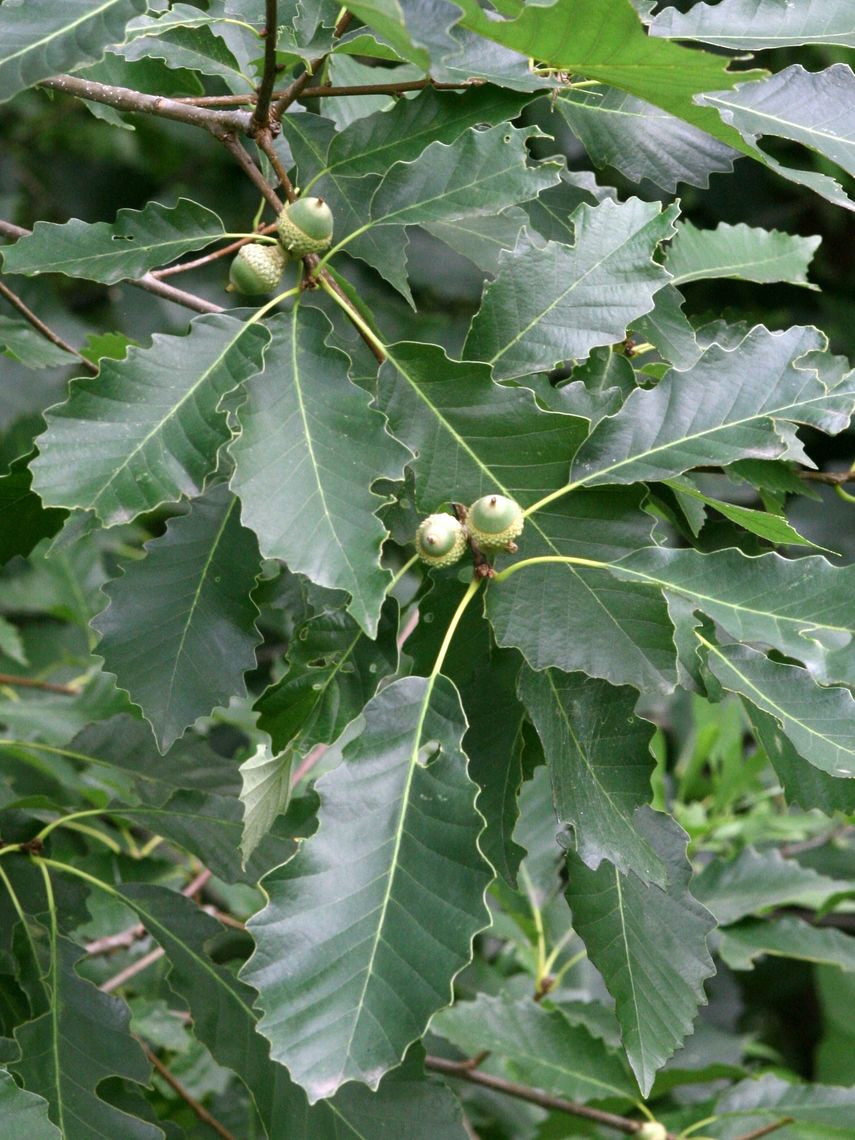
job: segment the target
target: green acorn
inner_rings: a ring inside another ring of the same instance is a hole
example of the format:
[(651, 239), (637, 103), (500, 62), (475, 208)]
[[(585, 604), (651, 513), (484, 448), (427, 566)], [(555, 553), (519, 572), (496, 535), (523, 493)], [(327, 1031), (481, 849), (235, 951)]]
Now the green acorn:
[(285, 206), (278, 216), (277, 226), (280, 239), (285, 249), (295, 258), (324, 251), (330, 246), (333, 232), (333, 218), (331, 210), (321, 197), (305, 197)]
[(446, 567), (458, 561), (466, 547), (466, 531), (459, 521), (450, 514), (440, 513), (430, 515), (422, 521), (416, 532), (415, 544), (418, 555), (426, 564), (439, 568)]
[(288, 259), (287, 255), (277, 244), (253, 243), (241, 247), (231, 265), (230, 272), (230, 279), (227, 291), (232, 292), (236, 291), (245, 294), (255, 294), (271, 292), (278, 285), (285, 265)]
[(515, 549), (513, 540), (521, 534), (524, 524), (524, 517), (522, 509), (513, 499), (500, 495), (488, 495), (477, 500), (469, 509), (467, 517), (467, 527), (472, 537), (483, 550)]

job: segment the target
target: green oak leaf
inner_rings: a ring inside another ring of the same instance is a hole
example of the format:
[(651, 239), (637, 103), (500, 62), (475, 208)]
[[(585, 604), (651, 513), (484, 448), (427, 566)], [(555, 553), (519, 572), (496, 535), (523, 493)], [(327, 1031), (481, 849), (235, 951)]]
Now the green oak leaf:
[(341, 609), (326, 611), (312, 616), (296, 629), (288, 648), (288, 671), (258, 698), (254, 707), (259, 712), (258, 727), (270, 735), (274, 748), (282, 751), (287, 747), (302, 756), (317, 743), (330, 743), (360, 711), (377, 689), (378, 683), (396, 671), (399, 657), (396, 640), (398, 631), (397, 602), (385, 602), (375, 640), (369, 639), (353, 618)]
[(497, 377), (508, 378), (548, 370), (569, 359), (584, 359), (594, 347), (622, 341), (631, 323), (653, 307), (653, 296), (667, 281), (667, 274), (652, 258), (658, 243), (672, 235), (676, 206), (662, 211), (660, 205), (633, 198), (623, 204), (608, 199), (593, 207), (583, 203), (572, 216), (576, 237), (573, 246), (550, 241), (540, 249), (523, 240), (512, 253), (502, 255), (498, 277), (486, 287), (479, 312), (474, 316), (464, 348), (464, 356), (490, 363)]
[(739, 152), (702, 130), (638, 97), (611, 87), (598, 90), (570, 90), (561, 92), (556, 100), (556, 107), (585, 148), (596, 167), (613, 166), (636, 184), (646, 178), (673, 194), (680, 182), (707, 188), (711, 173), (730, 172)]
[(244, 811), (241, 851), (244, 866), (255, 850), (259, 842), (269, 831), (275, 819), (286, 811), (291, 799), (293, 762), (294, 754), (292, 749), (273, 754), (268, 744), (262, 743), (257, 747), (255, 752), (241, 764), (240, 769), (243, 784), (240, 796)]
[(62, 1140), (61, 1133), (48, 1117), (48, 1102), (43, 1098), (20, 1088), (10, 1073), (0, 1069), (0, 1117), (3, 1121), (5, 1140)]
[(91, 624), (102, 635), (98, 650), (106, 665), (152, 724), (160, 749), (165, 752), (190, 724), (244, 690), (243, 673), (255, 667), (255, 647), (261, 638), (254, 625), (258, 610), (250, 596), (261, 566), (254, 534), (240, 524), (238, 502), (222, 485), (191, 503), (189, 513), (170, 520), (164, 535), (147, 543), (145, 559), (127, 564), (124, 574), (104, 587), (111, 603)]
[(84, 951), (54, 929), (48, 943), (45, 981), (51, 992), (51, 1008), (34, 1020), (18, 1026), (14, 1034), (22, 1055), (10, 1068), (22, 1079), (25, 1088), (48, 1101), (50, 1117), (64, 1138), (120, 1136), (129, 1140), (161, 1140), (161, 1130), (113, 1106), (99, 1096), (96, 1090), (103, 1079), (117, 1077), (145, 1086), (150, 1080), (150, 1067), (139, 1043), (129, 1033), (129, 1012), (123, 1000), (107, 995), (79, 976), (74, 966)]
[(668, 882), (665, 888), (645, 883), (632, 873), (624, 874), (604, 860), (594, 872), (574, 853), (568, 854), (569, 885), (565, 894), (573, 912), (573, 923), (614, 1001), (624, 1047), (643, 1094), (647, 1096), (657, 1072), (690, 1032), (699, 1006), (705, 1002), (702, 982), (716, 971), (705, 940), (716, 924), (710, 914), (693, 898), (688, 888), (692, 870), (686, 856), (686, 836), (671, 818), (642, 810), (636, 817), (639, 828), (668, 867)]
[(82, 64), (99, 59), (107, 45), (120, 39), (129, 20), (146, 9), (146, 0), (100, 0), (96, 5), (90, 0), (64, 0), (60, 6), (52, 0), (27, 0), (23, 3), (5, 3), (0, 10), (0, 102), (7, 100), (20, 91), (50, 76), (72, 70)]
[(475, 0), (457, 0), (463, 11), (463, 26), (541, 63), (572, 75), (597, 80), (645, 100), (734, 147), (745, 149), (737, 133), (710, 115), (708, 108), (698, 106), (694, 98), (697, 93), (736, 83), (745, 76), (727, 71), (728, 59), (649, 37), (629, 0), (560, 0), (547, 8), (532, 4), (519, 5), (512, 20), (492, 20)]
[(855, 972), (855, 939), (840, 930), (816, 927), (797, 918), (785, 916), (781, 918), (745, 920), (722, 931), (720, 949), (721, 957), (733, 970), (748, 970), (753, 968), (759, 958), (770, 956), (787, 958), (834, 966), (846, 972)]
[(314, 176), (325, 178), (334, 173), (337, 177), (357, 177), (367, 174), (384, 174), (395, 162), (413, 162), (430, 144), (451, 143), (472, 127), (487, 123), (492, 125), (516, 118), (531, 96), (484, 85), (459, 93), (426, 89), (413, 99), (398, 99), (391, 108), (356, 120), (331, 138), (324, 167)]
[(387, 347), (388, 364), (380, 371), (377, 403), (389, 420), (392, 432), (413, 451), (418, 506), (433, 512), (442, 502), (454, 499), (469, 503), (489, 491), (500, 491), (529, 506), (549, 488), (562, 485), (571, 457), (584, 437), (588, 421), (578, 416), (542, 411), (528, 389), (501, 386), (491, 381), (489, 368), (482, 364), (450, 360), (440, 346), (404, 342)]
[[(317, 833), (302, 843), (296, 857), (264, 879), (269, 902), (248, 924), (257, 948), (241, 976), (259, 990), (259, 1006), (265, 1011), (258, 1028), (271, 1042), (273, 1058), (285, 1063), (312, 1103), (332, 1096), (346, 1083), (354, 1080), (375, 1089), (384, 1073), (399, 1064), (411, 1042), (423, 1034), (430, 1016), (451, 1001), (453, 979), (470, 959), (473, 935), (489, 921), (483, 894), (492, 875), (476, 844), (483, 823), (474, 805), (475, 795), (459, 745), (466, 725), (455, 688), (444, 677), (396, 679), (366, 705), (356, 731), (342, 748), (340, 764), (315, 784), (321, 803)], [(310, 982), (321, 973), (327, 979), (321, 987)]]
[[(818, 72), (810, 72), (798, 63), (766, 78), (737, 84), (733, 90), (713, 91), (698, 96), (697, 102), (704, 107), (718, 110), (724, 122), (736, 128), (748, 145), (755, 147), (760, 137), (786, 139), (801, 144), (842, 167), (850, 175), (855, 174), (855, 117), (850, 111), (855, 93), (855, 76), (848, 64), (838, 63)], [(855, 211), (855, 203), (842, 190), (837, 182), (825, 174), (787, 168), (769, 158), (768, 165), (786, 177), (808, 186), (837, 204)]]
[(771, 459), (783, 455), (791, 444), (782, 424), (806, 424), (834, 435), (846, 428), (855, 402), (855, 370), (835, 387), (829, 389), (811, 356), (825, 347), (825, 339), (816, 329), (796, 327), (777, 334), (757, 325), (731, 350), (712, 342), (695, 365), (685, 372), (670, 371), (654, 389), (634, 391), (615, 415), (600, 422), (576, 454), (572, 468), (572, 486), (657, 480), (682, 473), (699, 463), (727, 464), (743, 458)]
[(676, 233), (666, 252), (665, 267), (673, 275), (672, 285), (679, 286), (692, 281), (711, 278), (731, 278), (761, 283), (785, 282), (810, 287), (806, 275), (809, 264), (822, 239), (818, 236), (803, 237), (774, 230), (769, 231), (743, 224), (731, 225), (722, 222), (713, 230), (702, 230), (685, 221), (677, 224)]
[(823, 771), (834, 776), (855, 777), (855, 699), (847, 688), (840, 687), (823, 687), (816, 684), (810, 673), (800, 668), (771, 661), (761, 653), (747, 646), (731, 645), (715, 646), (706, 641), (708, 667), (724, 688), (737, 693), (774, 718), (803, 758)]
[(557, 562), (528, 566), (487, 588), (486, 611), (499, 644), (517, 646), (535, 671), (552, 667), (568, 672), (582, 671), (616, 685), (630, 685), (643, 691), (670, 692), (677, 679), (673, 630), (662, 595), (648, 584), (625, 580), (617, 590), (605, 566), (648, 544), (651, 521), (640, 509), (642, 498), (638, 492), (620, 495), (612, 488), (592, 493), (577, 493), (561, 498), (530, 516), (519, 542), (520, 558), (570, 556), (604, 563), (602, 569)]
[(654, 726), (633, 715), (638, 697), (637, 690), (627, 687), (617, 688), (584, 674), (548, 669), (538, 673), (526, 668), (520, 676), (519, 692), (539, 735), (551, 776), (556, 814), (560, 822), (571, 827), (576, 855), (594, 871), (605, 858), (622, 872), (634, 872), (640, 880), (664, 886), (667, 871), (659, 855), (634, 822), (635, 809), (650, 802), (653, 761), (649, 748)]
[(239, 412), (241, 433), (230, 448), (235, 464), (232, 487), (243, 503), (243, 519), (257, 534), (263, 555), (283, 559), (291, 569), (326, 587), (346, 590), (352, 596), (348, 609), (363, 629), (373, 638), (391, 574), (380, 566), (380, 550), (387, 532), (375, 513), (385, 501), (370, 488), (379, 477), (399, 478), (409, 453), (387, 431), (383, 416), (369, 406), (369, 397), (348, 379), (348, 356), (325, 343), (332, 327), (320, 310), (296, 305), (291, 314), (270, 319), (273, 341), (267, 354), (265, 369), (248, 383), (248, 399)]
[(207, 477), (216, 469), (218, 449), (231, 435), (219, 401), (259, 368), (270, 334), (259, 324), (248, 324), (224, 313), (194, 318), (186, 336), (154, 335), (150, 349), (131, 347), (125, 360), (104, 362), (99, 377), (73, 381), (68, 400), (46, 412), (47, 430), (37, 439), (41, 454), (32, 462), (33, 487), (48, 506), (92, 508), (107, 525), (127, 521), (161, 504), (200, 494)]
[(836, 567), (820, 556), (787, 560), (774, 552), (751, 558), (732, 548), (704, 554), (694, 550), (648, 547), (622, 559), (612, 572), (636, 582), (645, 582), (684, 597), (739, 640), (767, 644), (806, 663), (819, 681), (855, 683), (855, 618), (852, 613), (853, 567)]
[(759, 850), (749, 845), (730, 861), (714, 860), (706, 864), (693, 883), (694, 896), (709, 910), (720, 924), (731, 924), (750, 915), (785, 904), (818, 908), (831, 894), (847, 889), (847, 883), (833, 879), (782, 855), (778, 849)]
[(481, 994), (476, 1000), (458, 1003), (434, 1017), (430, 1028), (471, 1056), (487, 1051), (507, 1059), (514, 1079), (580, 1103), (605, 1099), (633, 1100), (637, 1095), (635, 1084), (620, 1057), (582, 1025), (573, 1025), (560, 1009), (548, 1009), (528, 998), (514, 1001), (504, 997)]
[(415, 160), (396, 162), (385, 172), (371, 198), (370, 217), (372, 225), (398, 225), (421, 224), (469, 216), (492, 215), (510, 206), (536, 197), (538, 192), (559, 182), (559, 164), (553, 160), (533, 167), (527, 165), (526, 141), (535, 133), (533, 128), (517, 128), (504, 124), (480, 131), (470, 130), (450, 144), (435, 142), (426, 147)]
[(170, 263), (183, 254), (200, 249), (225, 236), (224, 225), (216, 213), (189, 199), (180, 198), (174, 207), (166, 207), (157, 202), (149, 202), (143, 210), (124, 209), (119, 211), (114, 222), (87, 223), (76, 219), (60, 224), (37, 221), (31, 233), (3, 250), (3, 267), (5, 272), (32, 276), (44, 273), (58, 273), (108, 284), (142, 276), (150, 269)]
[(855, 1089), (816, 1083), (808, 1085), (784, 1079), (773, 1073), (767, 1073), (746, 1080), (724, 1092), (713, 1106), (717, 1117), (716, 1130), (721, 1140), (736, 1140), (745, 1133), (788, 1118), (805, 1125), (814, 1136), (819, 1135), (825, 1140), (844, 1140), (851, 1127), (855, 1102)]
[(813, 43), (838, 44), (855, 48), (855, 19), (849, 0), (801, 0), (796, 4), (781, 4), (780, 0), (719, 0), (717, 4), (697, 3), (687, 13), (669, 7), (658, 14), (650, 26), (651, 35), (684, 40), (695, 39), (740, 51), (749, 51), (770, 48), (800, 47)]

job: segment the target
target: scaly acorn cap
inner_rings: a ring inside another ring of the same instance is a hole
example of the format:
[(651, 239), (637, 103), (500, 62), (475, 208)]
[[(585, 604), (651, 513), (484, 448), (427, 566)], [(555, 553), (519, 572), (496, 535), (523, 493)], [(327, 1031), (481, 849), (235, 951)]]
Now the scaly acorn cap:
[(287, 254), (277, 245), (262, 243), (255, 243), (242, 246), (231, 263), (229, 284), (226, 291), (248, 294), (268, 293), (278, 286), (285, 265), (288, 259)]
[(429, 515), (421, 522), (416, 532), (415, 544), (418, 555), (426, 564), (439, 568), (445, 567), (457, 562), (467, 547), (466, 531), (459, 521), (452, 515), (443, 513)]
[(280, 240), (285, 249), (294, 257), (301, 257), (311, 253), (319, 253), (330, 247), (333, 231), (333, 218), (331, 210), (321, 197), (305, 197), (285, 206), (278, 216), (277, 225)]
[(524, 525), (524, 517), (522, 509), (514, 500), (498, 494), (485, 496), (479, 499), (469, 508), (467, 516), (467, 526), (470, 534), (482, 549), (495, 550), (508, 547), (522, 532)]

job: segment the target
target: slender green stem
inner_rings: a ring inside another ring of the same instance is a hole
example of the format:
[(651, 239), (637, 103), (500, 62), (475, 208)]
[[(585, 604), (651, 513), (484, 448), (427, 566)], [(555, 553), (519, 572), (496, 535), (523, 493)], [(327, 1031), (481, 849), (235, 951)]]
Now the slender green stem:
[[(846, 502), (855, 503), (855, 496), (845, 491), (841, 484), (837, 484), (834, 489), (837, 495)], [(855, 474), (855, 462), (849, 469), (849, 475)]]
[[(575, 935), (575, 930), (571, 927), (565, 933), (556, 944), (546, 960), (544, 967), (545, 973), (550, 974), (560, 953), (568, 943)], [(585, 956), (585, 952), (583, 951), (576, 955), (563, 967), (559, 977), (571, 966), (577, 962), (580, 958)]]
[[(76, 812), (60, 817), (46, 825), (34, 838), (43, 842), (52, 831), (58, 827), (67, 825), (72, 821), (82, 818), (93, 816), (101, 816), (110, 813), (110, 808), (96, 808)], [(123, 809), (117, 813), (122, 814), (135, 809)]]
[[(346, 314), (351, 321), (360, 331), (368, 342), (372, 344), (376, 350), (387, 356), (389, 355), (388, 348), (379, 338), (356, 310), (350, 307), (322, 275), (319, 279), (321, 287)], [(321, 261), (318, 270), (324, 265)]]
[(554, 986), (558, 986), (567, 973), (576, 965), (587, 957), (587, 950), (583, 948), (569, 959), (556, 974), (554, 978)]
[(299, 295), (301, 291), (300, 286), (296, 286), (283, 292), (262, 306), (247, 320), (246, 324), (249, 325), (256, 323), (272, 309), (281, 302), (292, 296)]
[(249, 239), (257, 243), (278, 245), (278, 238), (268, 235), (256, 232), (235, 232), (221, 234), (217, 236), (217, 240), (226, 239), (230, 240)]
[(535, 513), (560, 498), (569, 493), (581, 485), (579, 482), (574, 483), (570, 482), (545, 496), (534, 504), (525, 509), (524, 516), (527, 517)]
[(418, 555), (415, 554), (396, 572), (386, 588), (386, 595), (390, 594), (398, 584), (418, 560)]
[(101, 842), (116, 854), (121, 854), (122, 848), (115, 840), (94, 828), (78, 823), (65, 820), (63, 825), (70, 829), (91, 837)]
[(524, 864), (521, 864), (519, 874), (529, 903), (533, 918), (537, 937), (535, 983), (536, 992), (540, 992), (544, 976), (547, 972), (546, 963), (546, 954), (545, 935), (541, 910), (536, 900), (534, 888)]
[(702, 1127), (715, 1123), (718, 1118), (715, 1114), (693, 1123), (678, 1134), (678, 1140), (684, 1140)]
[(327, 252), (321, 260), (318, 267), (318, 271), (324, 269), (331, 258), (358, 237), (372, 228), (375, 223), (369, 222), (352, 231), (344, 237)]
[(599, 569), (609, 569), (613, 564), (601, 561), (572, 556), (547, 555), (529, 558), (514, 563), (495, 574), (492, 582), (497, 583), (504, 581), (518, 571), (531, 566), (552, 563), (561, 563)]
[(35, 861), (43, 878), (49, 911), (50, 961), (48, 976), (52, 999), (50, 1003), (49, 1015), (52, 1021), (51, 1050), (53, 1054), (53, 1068), (56, 1082), (55, 1093), (55, 1105), (58, 1117), (57, 1122), (61, 1135), (66, 1136), (64, 1121), (64, 1103), (61, 1089), (59, 1086), (60, 1060), (58, 1052), (59, 1034), (59, 1011), (60, 1007), (59, 984), (59, 962), (58, 927), (55, 901), (49, 872), (42, 859)]
[(429, 678), (431, 689), (436, 678), (440, 673), (455, 632), (465, 611), (481, 584), (482, 579), (473, 578), (469, 585), (448, 625)]
[(29, 950), (45, 996), (46, 1004), (49, 1005), (51, 1001), (51, 996), (46, 980), (39, 967), (39, 957), (32, 930), (22, 905), (10, 879), (0, 865), (0, 880), (6, 888), (13, 906), (21, 924), (23, 932), (29, 946)]

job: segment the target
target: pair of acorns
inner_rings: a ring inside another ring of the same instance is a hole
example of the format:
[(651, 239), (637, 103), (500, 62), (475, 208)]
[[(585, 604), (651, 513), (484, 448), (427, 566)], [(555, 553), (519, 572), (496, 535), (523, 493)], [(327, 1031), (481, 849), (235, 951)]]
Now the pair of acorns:
[(496, 494), (480, 497), (466, 512), (465, 522), (460, 522), (456, 516), (445, 513), (432, 514), (423, 520), (416, 531), (415, 546), (421, 561), (439, 569), (451, 565), (460, 558), (467, 546), (469, 538), (473, 539), (484, 553), (515, 549), (514, 540), (523, 532), (524, 514), (519, 504), (505, 496)]
[(269, 293), (277, 287), (289, 257), (296, 259), (312, 253), (321, 253), (330, 246), (333, 232), (333, 219), (331, 210), (321, 197), (305, 197), (285, 206), (278, 216), (277, 227), (279, 242), (275, 244), (255, 243), (243, 245), (231, 264), (228, 290), (248, 294)]

